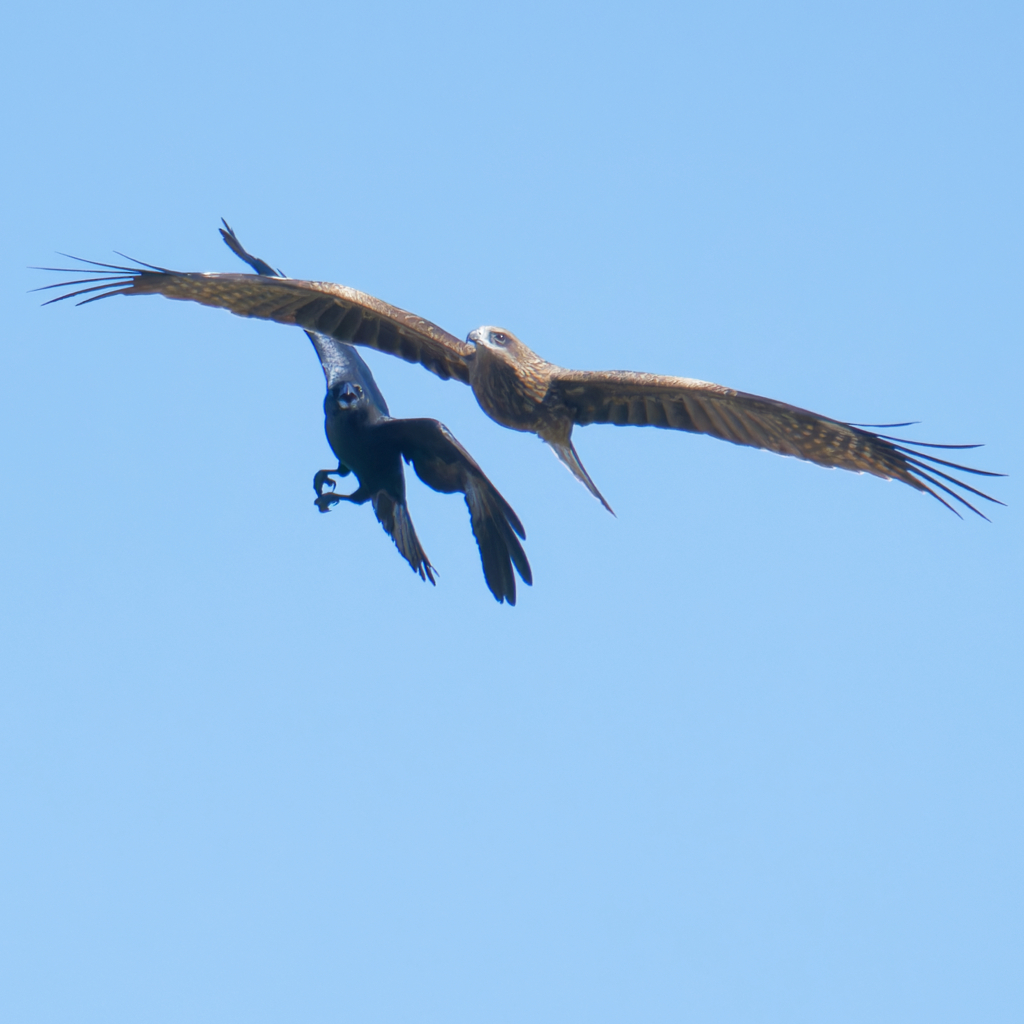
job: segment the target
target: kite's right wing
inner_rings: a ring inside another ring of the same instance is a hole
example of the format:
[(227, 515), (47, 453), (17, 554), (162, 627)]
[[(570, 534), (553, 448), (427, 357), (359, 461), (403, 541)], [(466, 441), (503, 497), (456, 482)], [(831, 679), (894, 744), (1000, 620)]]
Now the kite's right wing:
[[(225, 309), (237, 315), (296, 326), (328, 336), (337, 341), (366, 346), (421, 365), (443, 379), (453, 379), (469, 384), (468, 357), (474, 353), (474, 346), (451, 335), (433, 323), (360, 291), (341, 285), (263, 275), (187, 273), (141, 264), (139, 269), (78, 260), (97, 268), (90, 277), (61, 282), (46, 288), (71, 287), (75, 289), (50, 301), (54, 302), (87, 295), (79, 305), (114, 295), (156, 294)], [(66, 273), (77, 272), (68, 268), (39, 268)]]

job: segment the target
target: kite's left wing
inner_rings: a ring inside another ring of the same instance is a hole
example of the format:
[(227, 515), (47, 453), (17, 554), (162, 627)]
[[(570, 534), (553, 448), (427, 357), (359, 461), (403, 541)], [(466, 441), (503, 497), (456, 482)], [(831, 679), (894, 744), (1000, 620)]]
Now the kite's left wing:
[[(727, 441), (802, 459), (822, 466), (872, 474), (885, 479), (896, 479), (927, 493), (952, 509), (935, 487), (981, 516), (976, 507), (946, 484), (995, 503), (1002, 503), (944, 471), (941, 467), (984, 476), (1002, 476), (947, 461), (921, 452), (918, 448), (967, 449), (978, 445), (931, 445), (878, 434), (862, 426), (841, 422), (785, 403), (698, 380), (623, 371), (579, 371), (558, 369), (552, 378), (545, 404), (567, 408), (575, 424), (608, 423), (618, 425), (646, 425), (706, 434)], [(910, 424), (893, 424), (884, 426), (901, 427)]]

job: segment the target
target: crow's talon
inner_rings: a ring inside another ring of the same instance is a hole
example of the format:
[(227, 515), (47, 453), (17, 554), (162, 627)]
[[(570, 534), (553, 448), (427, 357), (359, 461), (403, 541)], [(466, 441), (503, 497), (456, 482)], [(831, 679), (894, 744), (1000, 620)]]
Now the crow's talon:
[(328, 511), (335, 505), (346, 499), (347, 496), (331, 493), (319, 495), (313, 502), (322, 514)]
[(320, 470), (314, 475), (313, 485), (318, 497), (322, 496), (325, 485), (329, 485), (333, 492), (338, 484), (331, 476), (339, 471), (335, 470)]

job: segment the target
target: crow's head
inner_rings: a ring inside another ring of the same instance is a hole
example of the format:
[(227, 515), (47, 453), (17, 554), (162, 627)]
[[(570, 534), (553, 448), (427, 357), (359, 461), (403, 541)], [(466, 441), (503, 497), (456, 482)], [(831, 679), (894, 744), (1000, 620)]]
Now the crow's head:
[(361, 385), (352, 381), (343, 380), (334, 383), (328, 390), (325, 405), (329, 410), (343, 413), (355, 411), (366, 406), (368, 401), (365, 391)]

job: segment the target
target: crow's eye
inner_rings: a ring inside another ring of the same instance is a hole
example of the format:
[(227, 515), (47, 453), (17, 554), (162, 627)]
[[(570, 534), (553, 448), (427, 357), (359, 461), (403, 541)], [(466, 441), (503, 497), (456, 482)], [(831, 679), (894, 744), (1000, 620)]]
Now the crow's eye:
[(360, 385), (355, 385), (355, 391), (358, 397), (363, 395), (363, 390)]

